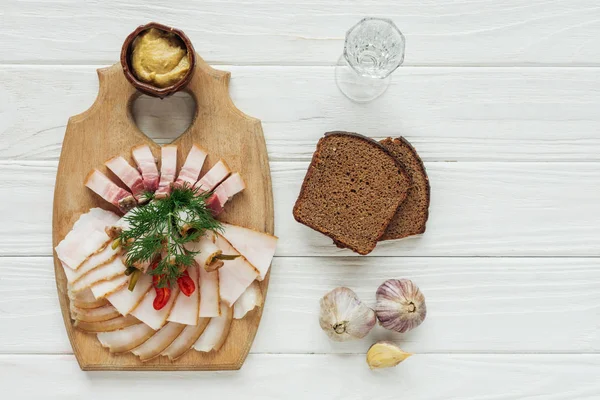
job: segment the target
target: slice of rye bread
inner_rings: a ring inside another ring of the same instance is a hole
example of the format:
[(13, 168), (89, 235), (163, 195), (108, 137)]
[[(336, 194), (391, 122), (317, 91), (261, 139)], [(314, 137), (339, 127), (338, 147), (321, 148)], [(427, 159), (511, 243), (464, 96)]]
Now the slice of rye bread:
[(395, 139), (388, 138), (379, 142), (401, 163), (411, 179), (412, 185), (408, 190), (406, 200), (401, 204), (380, 240), (391, 240), (424, 233), (429, 214), (430, 194), (430, 189), (429, 180), (425, 168), (421, 159), (412, 145), (402, 137)]
[(332, 238), (338, 247), (345, 247), (363, 255), (370, 253), (374, 248), (402, 202), (410, 185), (410, 179), (396, 159), (378, 142), (358, 134), (340, 131), (327, 133), (319, 141), (303, 183), (301, 191), (293, 210), (294, 217), (299, 222)]

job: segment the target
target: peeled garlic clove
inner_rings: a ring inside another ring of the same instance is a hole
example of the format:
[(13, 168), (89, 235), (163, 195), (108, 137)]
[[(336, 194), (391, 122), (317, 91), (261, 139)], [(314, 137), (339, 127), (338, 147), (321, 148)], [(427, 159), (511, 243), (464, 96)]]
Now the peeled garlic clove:
[(376, 323), (376, 316), (374, 311), (362, 303), (356, 294), (350, 289), (343, 287), (339, 287), (326, 294), (320, 301), (320, 315), (319, 319), (321, 327), (332, 340), (342, 342), (362, 338), (366, 336)]
[(375, 369), (392, 367), (397, 365), (413, 354), (402, 351), (398, 346), (397, 347), (394, 343), (382, 341), (376, 343), (370, 347), (367, 353), (367, 363), (371, 369)]
[(410, 331), (420, 325), (426, 317), (426, 309), (425, 298), (416, 284), (407, 279), (392, 279), (384, 282), (378, 289), (376, 293), (377, 302), (376, 309), (377, 318), (382, 326), (387, 329), (402, 333)]

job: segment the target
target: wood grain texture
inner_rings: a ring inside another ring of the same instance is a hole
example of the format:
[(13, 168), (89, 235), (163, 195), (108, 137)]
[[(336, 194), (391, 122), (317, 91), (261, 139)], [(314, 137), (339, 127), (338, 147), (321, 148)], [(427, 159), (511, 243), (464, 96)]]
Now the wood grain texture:
[[(527, 355), (414, 355), (395, 368), (377, 371), (369, 371), (363, 355), (338, 356), (334, 355), (251, 355), (241, 371), (199, 374), (191, 372), (142, 374), (133, 372), (84, 374), (77, 370), (72, 356), (0, 356), (0, 381), (3, 385), (3, 392), (8, 398), (45, 399), (85, 398), (91, 400), (120, 398), (124, 392), (135, 398), (154, 400), (164, 399), (166, 387), (172, 396), (185, 397), (200, 390), (208, 398), (237, 398), (275, 400), (283, 399), (298, 400), (307, 398), (360, 400), (366, 398), (393, 400), (404, 398), (416, 400), (468, 399), (479, 400), (522, 400), (526, 399), (563, 400), (596, 400), (600, 389), (597, 377), (600, 372), (600, 355)], [(35, 380), (36, 385), (22, 385), (23, 379)]]
[[(403, 240), (380, 243), (371, 256), (600, 256), (600, 245), (597, 239), (600, 235), (600, 163), (510, 163), (474, 162), (470, 163), (425, 163), (432, 187), (432, 201), (426, 235)], [(51, 255), (49, 224), (51, 209), (51, 194), (54, 183), (55, 162), (12, 161), (0, 163), (0, 194), (6, 205), (0, 211), (0, 255)], [(293, 221), (292, 210), (308, 165), (306, 162), (271, 162), (275, 204), (276, 228), (279, 238), (277, 256), (351, 256), (351, 251), (338, 249), (327, 238)], [(28, 238), (26, 242), (15, 232), (15, 227)]]
[[(228, 94), (229, 73), (212, 69), (198, 55), (195, 73), (186, 90), (196, 99), (197, 111), (191, 127), (173, 142), (179, 146), (178, 165), (182, 165), (192, 144), (197, 143), (209, 152), (204, 172), (223, 157), (232, 170), (240, 173), (246, 181), (247, 190), (231, 201), (220, 218), (225, 221), (273, 234), (273, 204), (269, 166), (260, 121), (242, 114), (233, 104)], [(99, 70), (100, 88), (96, 102), (85, 112), (70, 118), (66, 131), (56, 177), (53, 212), (53, 246), (57, 245), (71, 229), (78, 217), (92, 207), (112, 208), (83, 185), (85, 178), (94, 167), (106, 173), (103, 163), (109, 158), (120, 155), (130, 159), (131, 147), (148, 142), (156, 156), (160, 148), (137, 129), (130, 113), (130, 106), (137, 93), (125, 79), (119, 63), (111, 67)], [(66, 328), (75, 354), (82, 369), (87, 370), (213, 370), (240, 368), (249, 351), (260, 320), (261, 312), (254, 313), (250, 318), (236, 321), (223, 348), (216, 353), (189, 352), (175, 363), (162, 358), (143, 363), (131, 354), (113, 356), (99, 344), (94, 335), (88, 335), (74, 329), (70, 319), (66, 289), (66, 279), (59, 260), (55, 257), (55, 269), (60, 301)], [(268, 278), (260, 284), (266, 293)]]
[[(268, 297), (258, 333), (251, 352), (265, 354), (339, 353), (344, 354), (364, 353), (375, 340), (393, 340), (409, 351), (419, 353), (493, 352), (500, 353), (600, 353), (600, 293), (597, 289), (600, 282), (600, 270), (597, 258), (486, 258), (340, 257), (288, 257), (274, 259)], [(58, 302), (50, 257), (0, 257), (0, 270), (3, 274), (0, 284), (0, 353), (18, 354), (53, 353), (72, 353), (71, 347), (66, 336)], [(332, 343), (318, 326), (318, 301), (325, 293), (337, 286), (349, 286), (369, 305), (373, 306), (377, 287), (387, 278), (413, 278), (426, 296), (428, 315), (422, 326), (407, 334), (396, 334), (376, 326), (366, 339), (347, 343)]]
[(52, 1), (36, 0), (24, 2), (17, 0), (4, 0), (0, 16), (0, 53), (5, 62), (20, 63), (108, 63), (118, 59), (120, 47), (127, 34), (140, 24), (155, 20), (181, 28), (189, 36), (198, 52), (211, 62), (240, 64), (313, 65), (333, 65), (342, 53), (345, 32), (366, 15), (392, 18), (407, 38), (405, 65), (587, 65), (600, 63), (600, 49), (595, 39), (600, 35), (600, 10), (596, 0), (572, 0), (562, 1), (532, 0), (525, 3), (519, 0), (437, 1), (407, 0), (399, 2), (394, 0), (330, 1), (267, 0), (203, 1), (173, 0), (167, 4), (158, 0), (114, 0), (90, 3), (74, 0)]
[[(339, 129), (359, 132), (377, 138), (402, 135), (411, 141), (425, 161), (600, 161), (600, 116), (597, 111), (600, 83), (597, 68), (403, 68), (396, 71), (392, 84), (384, 96), (369, 104), (355, 104), (344, 97), (336, 87), (333, 67), (240, 67), (226, 66), (232, 72), (231, 95), (236, 105), (246, 113), (262, 120), (270, 161), (310, 160), (317, 141), (324, 132)], [(0, 105), (0, 159), (57, 160), (59, 155), (67, 117), (92, 105), (98, 91), (97, 78), (93, 66), (28, 67), (0, 66)], [(138, 125), (159, 143), (169, 142), (184, 130), (194, 114), (195, 106), (189, 97), (183, 95), (165, 100), (142, 98), (135, 105)], [(39, 90), (49, 86), (53, 90)]]

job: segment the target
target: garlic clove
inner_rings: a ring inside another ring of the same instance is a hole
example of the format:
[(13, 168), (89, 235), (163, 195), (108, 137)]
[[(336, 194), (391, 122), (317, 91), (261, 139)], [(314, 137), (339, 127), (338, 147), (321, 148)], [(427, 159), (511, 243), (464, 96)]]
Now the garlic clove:
[(371, 369), (376, 369), (394, 367), (412, 355), (411, 353), (406, 353), (393, 343), (382, 341), (383, 342), (378, 342), (372, 345), (369, 349), (366, 357), (367, 363)]
[(351, 290), (345, 287), (339, 287), (326, 294), (320, 301), (320, 314), (319, 319), (320, 325), (330, 339), (341, 342), (363, 338), (367, 335), (376, 323), (376, 316), (374, 311), (362, 303), (356, 294)]
[(407, 279), (391, 279), (384, 282), (378, 289), (376, 293), (377, 300), (376, 311), (377, 317), (381, 325), (387, 329), (402, 333), (408, 332), (421, 324), (425, 318), (427, 312), (424, 296), (416, 284)]

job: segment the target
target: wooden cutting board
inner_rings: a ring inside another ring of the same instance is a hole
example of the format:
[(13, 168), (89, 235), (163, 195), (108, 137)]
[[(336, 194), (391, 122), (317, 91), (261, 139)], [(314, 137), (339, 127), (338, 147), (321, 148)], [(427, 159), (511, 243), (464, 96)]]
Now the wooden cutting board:
[[(197, 55), (196, 69), (192, 79), (185, 90), (192, 95), (196, 103), (196, 113), (190, 126), (174, 143), (179, 146), (178, 166), (181, 166), (192, 144), (197, 143), (209, 152), (203, 173), (222, 157), (231, 169), (241, 173), (248, 187), (228, 203), (225, 212), (220, 216), (220, 220), (274, 234), (273, 197), (267, 151), (260, 120), (247, 116), (235, 107), (229, 96), (230, 73), (212, 69)], [(110, 158), (121, 154), (134, 165), (129, 150), (136, 145), (148, 144), (156, 157), (160, 156), (160, 147), (138, 129), (131, 115), (131, 104), (140, 94), (125, 78), (120, 63), (98, 71), (100, 85), (97, 99), (88, 110), (69, 119), (65, 135), (56, 178), (53, 212), (53, 248), (65, 237), (81, 214), (95, 206), (118, 211), (84, 186), (85, 177), (95, 167), (119, 182), (102, 164)], [(247, 356), (259, 325), (263, 308), (253, 311), (241, 320), (234, 320), (229, 336), (219, 352), (203, 353), (191, 351), (173, 363), (164, 356), (144, 364), (131, 354), (113, 355), (101, 346), (95, 335), (83, 333), (73, 328), (70, 317), (66, 277), (56, 254), (54, 260), (57, 287), (65, 326), (75, 355), (82, 370), (226, 370), (239, 369)], [(269, 276), (260, 285), (266, 296)]]

